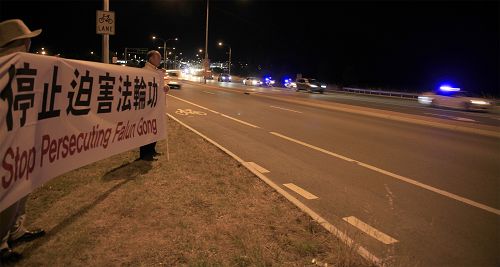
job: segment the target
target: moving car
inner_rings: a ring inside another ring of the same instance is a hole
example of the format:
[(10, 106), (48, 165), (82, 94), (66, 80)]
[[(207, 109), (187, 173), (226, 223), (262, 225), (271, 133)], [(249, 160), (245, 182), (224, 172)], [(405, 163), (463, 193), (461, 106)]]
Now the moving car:
[(290, 78), (285, 78), (283, 81), (283, 85), (287, 88), (296, 88), (297, 86), (295, 82), (292, 82), (294, 81)]
[(181, 85), (179, 81), (180, 80), (181, 70), (168, 70), (162, 69), (165, 75), (164, 74), (165, 83), (172, 89), (181, 89)]
[(450, 108), (468, 110), (487, 111), (492, 107), (491, 103), (487, 99), (476, 97), (472, 94), (468, 92), (462, 91), (458, 88), (454, 88), (449, 86), (441, 86), (438, 91), (432, 92), (427, 92), (422, 94), (418, 96), (418, 102), (425, 105), (429, 105), (435, 107), (443, 107)]
[(219, 75), (218, 80), (220, 82), (231, 82), (231, 76), (228, 74), (223, 73)]
[(266, 76), (264, 79), (263, 84), (264, 86), (271, 87), (275, 85), (275, 80), (273, 80), (271, 76)]
[(204, 79), (208, 80), (212, 80), (214, 79), (213, 72), (211, 70), (207, 70), (204, 74)]
[(305, 90), (312, 93), (313, 92), (318, 92), (323, 93), (326, 88), (326, 84), (322, 83), (321, 83), (315, 79), (305, 78), (298, 78), (296, 82), (296, 89), (297, 91), (301, 90)]
[(246, 78), (241, 82), (245, 85), (250, 85), (257, 86), (262, 85), (262, 81), (259, 79), (255, 77), (248, 77)]

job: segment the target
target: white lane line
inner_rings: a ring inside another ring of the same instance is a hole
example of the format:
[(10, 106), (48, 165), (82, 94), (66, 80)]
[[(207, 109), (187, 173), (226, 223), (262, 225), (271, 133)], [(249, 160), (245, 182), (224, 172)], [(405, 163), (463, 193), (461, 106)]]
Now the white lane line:
[(235, 121), (248, 126), (255, 128), (261, 128), (257, 126), (235, 118), (221, 113), (219, 114), (224, 117)]
[(215, 94), (215, 93), (207, 91), (201, 91), (208, 94), (216, 95)]
[(345, 244), (354, 250), (365, 259), (373, 263), (377, 266), (383, 266), (383, 262), (379, 258), (362, 246), (358, 244), (348, 235), (330, 223), (303, 203), (275, 183), (266, 176), (258, 171), (235, 154), (219, 144), (173, 116), (170, 114), (166, 113), (167, 116), (206, 140), (214, 145), (233, 158), (247, 168), (255, 175), (300, 209), (311, 217), (315, 221), (340, 240)]
[(286, 187), (300, 195), (305, 198), (309, 200), (318, 199), (318, 197), (303, 189), (296, 185), (292, 183), (288, 183), (286, 184), (282, 184)]
[(272, 104), (270, 107), (277, 109), (288, 111), (298, 113), (304, 113), (302, 112), (290, 109), (280, 107), (276, 106), (272, 106)]
[(167, 95), (181, 101), (185, 102), (189, 104), (193, 105), (211, 112), (215, 114), (218, 114), (224, 117), (235, 121), (248, 126), (255, 128), (260, 128), (260, 127), (235, 118), (224, 114), (210, 109), (194, 103), (172, 95)]
[(186, 100), (180, 98), (169, 94), (166, 96), (171, 97), (172, 97), (176, 99), (187, 103), (198, 107), (206, 110), (211, 112), (215, 114), (221, 114), (218, 112), (205, 107), (199, 105)]
[(342, 219), (370, 236), (387, 245), (392, 244), (397, 242), (399, 241), (386, 234), (367, 224), (353, 216), (349, 216), (351, 217), (346, 217)]
[(261, 173), (270, 173), (270, 171), (257, 164), (253, 162), (246, 162), (254, 168)]
[(321, 152), (338, 158), (346, 161), (355, 163), (361, 166), (366, 168), (383, 174), (424, 189), (469, 205), (489, 212), (500, 216), (500, 210), (494, 208), (460, 196), (428, 185), (406, 177), (393, 173), (359, 161), (337, 154), (329, 151), (286, 136), (274, 132), (270, 132), (271, 134), (290, 141), (310, 148)]
[(475, 120), (467, 118), (453, 116), (440, 114), (430, 113), (424, 113), (424, 114), (436, 116), (441, 117), (443, 117), (455, 120), (467, 122), (476, 122)]

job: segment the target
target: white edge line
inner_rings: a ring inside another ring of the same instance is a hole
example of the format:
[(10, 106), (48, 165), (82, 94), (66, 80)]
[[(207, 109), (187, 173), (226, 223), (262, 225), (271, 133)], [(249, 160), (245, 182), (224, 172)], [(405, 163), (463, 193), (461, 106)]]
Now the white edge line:
[(275, 132), (270, 132), (271, 134), (290, 141), (310, 148), (321, 152), (344, 160), (350, 162), (356, 163), (361, 166), (371, 170), (394, 178), (399, 180), (441, 195), (472, 206), (489, 212), (500, 216), (500, 210), (490, 207), (486, 205), (446, 191), (431, 186), (417, 181), (382, 169), (376, 167), (365, 163), (361, 162), (355, 160), (329, 151), (301, 141)]
[(311, 200), (318, 199), (318, 197), (304, 189), (292, 183), (288, 183), (286, 184), (282, 184), (286, 187), (300, 195), (306, 199)]
[(215, 114), (218, 114), (224, 117), (235, 121), (245, 125), (248, 126), (255, 128), (260, 128), (260, 127), (235, 118), (224, 114), (210, 109), (194, 103), (172, 95), (168, 95), (176, 99), (187, 103), (195, 106), (206, 110), (211, 112)]
[(264, 175), (230, 151), (196, 130), (166, 112), (166, 115), (171, 118), (209, 142), (233, 158), (241, 164), (284, 197), (308, 215), (315, 221), (322, 226), (349, 247), (354, 247), (360, 256), (378, 266), (383, 266), (383, 262), (377, 257), (362, 246), (355, 243), (355, 241), (346, 234), (331, 224), (311, 209), (273, 182)]
[(360, 220), (354, 216), (350, 216), (348, 217), (344, 217), (343, 220), (347, 222), (353, 226), (359, 229), (364, 232), (370, 236), (387, 245), (393, 244), (398, 242), (399, 241), (390, 236), (382, 232), (375, 228)]
[(261, 173), (270, 173), (270, 171), (261, 166), (254, 162), (246, 162), (251, 165), (255, 168)]

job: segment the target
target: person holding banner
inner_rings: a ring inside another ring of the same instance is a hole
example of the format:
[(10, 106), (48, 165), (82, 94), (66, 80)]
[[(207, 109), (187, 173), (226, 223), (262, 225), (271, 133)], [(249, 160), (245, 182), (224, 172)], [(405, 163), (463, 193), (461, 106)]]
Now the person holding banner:
[[(156, 157), (164, 154), (160, 152), (157, 152), (155, 148), (157, 143), (155, 142), (149, 144), (141, 146), (140, 149), (140, 159), (147, 161), (156, 161), (157, 159)], [(147, 53), (147, 61), (145, 64), (144, 69), (150, 69), (148, 70), (158, 71), (158, 67), (161, 62), (161, 55), (159, 51), (155, 50), (152, 50)], [(164, 92), (167, 93), (169, 89), (168, 85), (164, 85)]]
[[(29, 194), (6, 209), (0, 212), (0, 236), (1, 240), (0, 247), (0, 263), (15, 262), (21, 258), (21, 254), (13, 251), (10, 246), (22, 242), (31, 241), (44, 235), (45, 231), (41, 229), (33, 231), (29, 231), (24, 227), (24, 223), (26, 216), (25, 207)], [(41, 32), (41, 30), (30, 31), (23, 21), (18, 19), (13, 19), (0, 22), (0, 57), (8, 55), (17, 52), (28, 52), (31, 44), (31, 38), (38, 36)]]

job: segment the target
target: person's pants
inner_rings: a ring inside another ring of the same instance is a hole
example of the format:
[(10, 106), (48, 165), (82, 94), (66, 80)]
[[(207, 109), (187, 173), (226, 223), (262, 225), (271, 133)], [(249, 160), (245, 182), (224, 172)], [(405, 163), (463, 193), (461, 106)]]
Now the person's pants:
[(26, 218), (25, 211), (26, 201), (27, 201), (29, 194), (0, 213), (0, 249), (8, 248), (7, 240), (11, 240), (16, 239), (23, 235), (26, 231), (24, 226), (25, 216)]
[(150, 156), (154, 156), (154, 155), (156, 152), (155, 148), (156, 144), (156, 142), (154, 142), (140, 147), (140, 158), (142, 158)]

